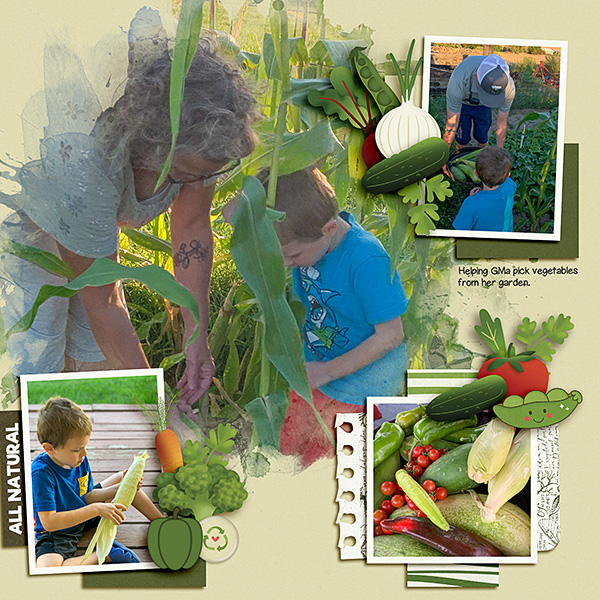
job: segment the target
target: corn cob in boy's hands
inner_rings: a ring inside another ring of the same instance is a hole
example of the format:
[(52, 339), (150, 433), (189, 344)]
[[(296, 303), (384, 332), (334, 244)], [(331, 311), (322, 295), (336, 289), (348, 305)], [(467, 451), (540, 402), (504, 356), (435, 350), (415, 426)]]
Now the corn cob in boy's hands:
[[(147, 456), (146, 451), (141, 455), (136, 457), (127, 471), (119, 486), (112, 502), (116, 504), (121, 504), (128, 508), (131, 504), (138, 489), (138, 484), (142, 477)], [(117, 524), (103, 516), (81, 562), (85, 561), (92, 553), (96, 547), (98, 558), (98, 564), (102, 565), (109, 553), (116, 536)]]

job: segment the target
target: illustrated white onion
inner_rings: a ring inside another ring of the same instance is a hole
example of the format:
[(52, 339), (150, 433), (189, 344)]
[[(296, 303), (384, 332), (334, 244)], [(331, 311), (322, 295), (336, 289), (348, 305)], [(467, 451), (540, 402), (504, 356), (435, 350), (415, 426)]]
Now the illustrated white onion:
[(411, 99), (407, 99), (400, 106), (388, 112), (378, 123), (375, 134), (375, 141), (381, 153), (387, 158), (409, 148), (419, 142), (431, 137), (441, 137), (440, 129), (436, 121), (428, 112), (414, 104)]

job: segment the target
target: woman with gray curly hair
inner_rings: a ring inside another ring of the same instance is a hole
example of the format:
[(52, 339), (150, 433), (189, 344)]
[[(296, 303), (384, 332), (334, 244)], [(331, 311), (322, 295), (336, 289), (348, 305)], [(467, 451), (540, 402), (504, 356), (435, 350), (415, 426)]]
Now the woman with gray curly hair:
[[(78, 276), (99, 256), (118, 260), (119, 227), (141, 227), (169, 209), (175, 276), (196, 298), (200, 311), (200, 337), (186, 350), (186, 370), (178, 386), (181, 391), (180, 407), (189, 414), (192, 405), (210, 386), (215, 369), (208, 343), (208, 297), (213, 251), (210, 211), (215, 181), (239, 165), (240, 159), (251, 153), (255, 142), (256, 101), (238, 70), (218, 55), (209, 39), (201, 39), (185, 81), (179, 132), (170, 171), (164, 184), (156, 190), (159, 173), (170, 151), (169, 86), (172, 59), (170, 45), (156, 11), (141, 8), (128, 33), (129, 65), (124, 92), (116, 103), (90, 122), (94, 99), (81, 78), (81, 62), (64, 47), (52, 45), (45, 52), (45, 68), (58, 74), (53, 81), (47, 78), (45, 92), (48, 120), (39, 160), (29, 162), (17, 170), (21, 193), (0, 198), (16, 210), (2, 225), (0, 235), (59, 254)], [(42, 306), (31, 330), (10, 337), (9, 353), (16, 361), (16, 374), (62, 371), (65, 355), (81, 362), (94, 363), (106, 359), (110, 368), (145, 368), (149, 366), (129, 317), (121, 286), (119, 282), (101, 287), (85, 287), (73, 299), (53, 299)], [(28, 311), (42, 283), (65, 284), (63, 280), (11, 255), (12, 268), (3, 260), (0, 281), (11, 287), (2, 314), (7, 329)], [(193, 329), (192, 317), (183, 311), (188, 337)]]

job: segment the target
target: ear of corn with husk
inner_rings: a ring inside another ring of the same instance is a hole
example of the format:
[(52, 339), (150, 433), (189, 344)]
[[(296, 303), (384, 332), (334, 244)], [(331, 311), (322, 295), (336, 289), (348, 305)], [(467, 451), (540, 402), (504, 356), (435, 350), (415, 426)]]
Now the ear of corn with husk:
[(508, 456), (514, 434), (515, 428), (506, 424), (498, 418), (494, 418), (488, 424), (473, 444), (468, 457), (468, 477), (479, 483), (487, 483), (501, 470)]
[[(127, 509), (131, 504), (137, 491), (138, 483), (142, 477), (148, 453), (144, 452), (141, 456), (136, 456), (120, 484), (114, 497), (112, 503), (123, 504)], [(101, 520), (81, 562), (85, 561), (91, 555), (95, 548), (98, 556), (98, 564), (102, 565), (109, 553), (116, 535), (117, 525), (111, 520), (104, 517)]]
[(481, 510), (482, 521), (489, 522), (496, 520), (496, 514), (502, 506), (522, 490), (529, 480), (531, 473), (531, 429), (522, 429), (515, 438), (504, 465), (498, 474), (488, 483), (488, 496), (485, 503)]

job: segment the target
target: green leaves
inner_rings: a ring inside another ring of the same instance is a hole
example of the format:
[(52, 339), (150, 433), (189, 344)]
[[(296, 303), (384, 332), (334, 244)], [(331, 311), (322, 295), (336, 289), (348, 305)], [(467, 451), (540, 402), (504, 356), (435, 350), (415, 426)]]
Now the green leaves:
[(256, 178), (246, 177), (238, 204), (232, 218), (234, 229), (231, 245), (231, 254), (238, 269), (256, 296), (262, 313), (262, 319), (265, 329), (264, 337), (265, 349), (270, 361), (291, 387), (308, 402), (312, 404), (312, 395), (307, 383), (302, 350), (301, 338), (296, 321), (286, 298), (286, 287), (283, 257), (278, 239), (272, 223), (266, 212), (266, 196), (263, 186)]
[(493, 353), (499, 356), (507, 357), (506, 344), (501, 321), (500, 318), (492, 319), (488, 311), (484, 309), (480, 309), (479, 315), (481, 324), (475, 326), (475, 330), (481, 339), (489, 346)]
[(58, 257), (52, 253), (30, 246), (18, 243), (4, 237), (0, 237), (0, 253), (9, 253), (35, 264), (50, 273), (69, 279), (75, 276), (68, 265)]
[(202, 23), (202, 11), (204, 0), (182, 0), (180, 18), (177, 29), (171, 72), (169, 96), (169, 108), (171, 131), (171, 149), (159, 176), (155, 189), (159, 188), (165, 180), (171, 166), (179, 130), (181, 111), (181, 104), (184, 93), (185, 79), (198, 45)]
[(330, 78), (333, 89), (319, 90), (311, 90), (307, 97), (309, 103), (313, 106), (322, 108), (329, 115), (336, 114), (341, 120), (346, 121), (353, 127), (370, 130), (371, 124), (368, 112), (373, 118), (379, 111), (375, 102), (370, 102), (367, 109), (367, 93), (360, 79), (349, 69), (345, 67), (336, 67), (331, 71)]
[(246, 405), (245, 408), (252, 418), (259, 440), (260, 446), (271, 446), (275, 448), (279, 448), (279, 433), (285, 417), (287, 406), (287, 400), (283, 392), (279, 391), (271, 394), (267, 397), (257, 397)]
[(444, 179), (444, 175), (440, 174), (431, 178), (426, 181), (427, 197), (432, 200), (436, 198), (440, 201), (444, 201), (445, 198), (453, 196), (453, 192), (450, 188), (449, 180)]
[(492, 362), (490, 367), (495, 368), (502, 365), (508, 360), (517, 370), (522, 370), (513, 362), (523, 362), (537, 357), (547, 362), (552, 361), (552, 355), (556, 353), (554, 345), (563, 343), (568, 336), (568, 332), (574, 328), (570, 316), (565, 317), (562, 313), (557, 317), (551, 316), (538, 328), (536, 322), (527, 317), (523, 318), (517, 328), (516, 339), (520, 341), (527, 346), (525, 351), (517, 354), (511, 342), (507, 350), (501, 322), (499, 318), (493, 320), (487, 310), (483, 309), (479, 312), (481, 325), (475, 326), (475, 330), (483, 341), (492, 349), (493, 356), (497, 357), (497, 361)]
[(420, 181), (403, 188), (397, 192), (404, 203), (408, 203), (417, 204), (408, 211), (408, 215), (411, 223), (415, 225), (415, 233), (421, 235), (428, 235), (430, 231), (436, 229), (435, 221), (439, 221), (438, 206), (433, 202), (436, 198), (440, 201), (444, 201), (447, 197), (451, 197), (453, 193), (449, 186), (449, 182), (445, 180), (443, 175), (439, 174), (425, 181)]
[(39, 308), (44, 302), (53, 297), (72, 297), (80, 290), (87, 286), (96, 287), (111, 284), (117, 281), (131, 279), (139, 281), (171, 302), (188, 310), (194, 319), (195, 329), (185, 345), (191, 344), (198, 337), (198, 328), (199, 310), (195, 299), (187, 289), (176, 281), (171, 274), (158, 266), (152, 265), (141, 267), (128, 267), (105, 258), (99, 258), (85, 272), (63, 286), (55, 286), (46, 284), (41, 287), (30, 311), (25, 315), (7, 332), (7, 336), (29, 329), (33, 323)]
[(434, 221), (438, 221), (439, 217), (437, 210), (438, 208), (436, 204), (430, 203), (423, 203), (412, 207), (408, 212), (411, 223), (416, 225), (415, 232), (419, 235), (427, 235), (432, 230), (436, 228)]
[(565, 317), (562, 313), (557, 317), (551, 316), (547, 321), (542, 323), (538, 330), (537, 323), (526, 317), (518, 327), (518, 332), (515, 337), (520, 341), (527, 345), (528, 349), (533, 351), (543, 360), (548, 361), (552, 361), (552, 355), (556, 353), (556, 349), (552, 346), (562, 344), (568, 336), (568, 332), (574, 328), (570, 316)]
[(234, 443), (233, 439), (237, 433), (236, 429), (233, 428), (229, 422), (225, 425), (219, 423), (217, 430), (211, 429), (208, 436), (205, 440), (206, 445), (214, 452), (217, 452), (223, 454), (230, 454), (233, 449)]

